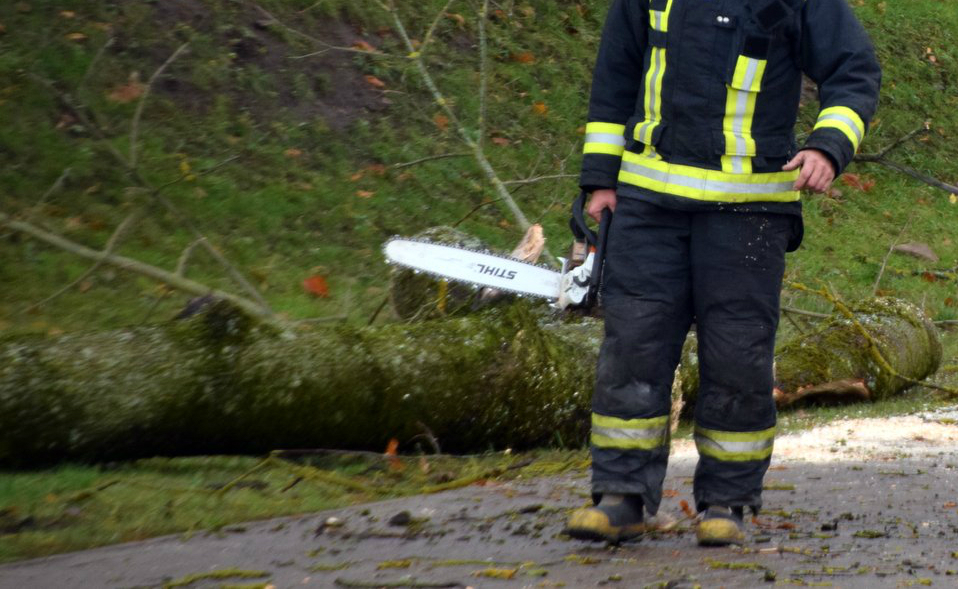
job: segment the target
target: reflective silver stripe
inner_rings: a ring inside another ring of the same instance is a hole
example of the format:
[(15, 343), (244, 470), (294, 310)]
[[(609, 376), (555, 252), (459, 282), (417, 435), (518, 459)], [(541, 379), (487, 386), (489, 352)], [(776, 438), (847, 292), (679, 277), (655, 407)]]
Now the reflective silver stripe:
[(587, 133), (585, 136), (585, 143), (601, 143), (624, 147), (626, 142), (624, 136), (606, 133)]
[(649, 122), (643, 125), (639, 140), (643, 143), (650, 144), (652, 137), (652, 130), (659, 122), (653, 118), (657, 119), (657, 104), (656, 100), (658, 92), (656, 90), (659, 86), (660, 82), (659, 78), (661, 69), (660, 66), (660, 61), (664, 61), (664, 51), (657, 48), (653, 48), (650, 59), (653, 61), (653, 70), (651, 80), (649, 86), (650, 93), (648, 103), (649, 110), (646, 114)]
[(593, 425), (591, 430), (593, 435), (599, 435), (618, 440), (653, 440), (660, 439), (664, 442), (667, 436), (668, 430), (668, 426), (643, 429), (605, 427)]
[(662, 31), (662, 21), (664, 13), (661, 11), (652, 10), (650, 11), (653, 16), (652, 28), (657, 31)]
[(744, 173), (744, 158), (741, 156), (735, 155), (737, 156), (731, 156), (730, 159), (733, 173)]
[(773, 447), (774, 440), (771, 438), (765, 440), (749, 441), (717, 441), (697, 433), (694, 437), (696, 445), (709, 447), (723, 452), (740, 454), (743, 453), (751, 453), (769, 449)]
[(623, 161), (621, 167), (625, 171), (667, 184), (671, 184), (699, 190), (732, 194), (762, 194), (794, 191), (794, 181), (789, 181), (770, 183), (737, 183), (697, 178), (668, 173), (644, 167), (628, 161)]
[(836, 113), (831, 113), (829, 114), (823, 115), (818, 118), (818, 122), (829, 120), (833, 120), (845, 123), (855, 135), (860, 143), (863, 138), (863, 136), (859, 129), (858, 124), (852, 118)]
[[(742, 85), (745, 90), (739, 89), (735, 89), (736, 93), (736, 109), (733, 120), (733, 133), (736, 142), (735, 149), (735, 153), (739, 155), (743, 155), (747, 153), (747, 143), (743, 133), (744, 118), (746, 114), (749, 95), (749, 90), (752, 87), (758, 67), (758, 60), (751, 58), (747, 58), (747, 64)], [(737, 173), (742, 169), (736, 168)]]

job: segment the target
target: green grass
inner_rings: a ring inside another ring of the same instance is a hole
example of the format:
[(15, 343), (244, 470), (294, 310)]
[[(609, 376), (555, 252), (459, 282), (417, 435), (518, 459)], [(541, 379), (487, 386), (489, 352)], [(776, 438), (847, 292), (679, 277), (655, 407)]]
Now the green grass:
[[(223, 456), (211, 457), (155, 458), (126, 463), (95, 465), (71, 464), (37, 472), (0, 472), (0, 562), (22, 559), (175, 533), (242, 533), (242, 522), (288, 515), (302, 514), (365, 502), (415, 494), (438, 484), (465, 484), (500, 474), (510, 466), (532, 461), (530, 465), (505, 472), (506, 477), (552, 474), (574, 468), (584, 468), (584, 452), (541, 451), (522, 455), (489, 454), (471, 457), (429, 456), (396, 458), (400, 468), (375, 455), (349, 454), (273, 462), (262, 467), (260, 458)], [(222, 490), (232, 481), (236, 486)], [(343, 478), (347, 484), (337, 484)]]

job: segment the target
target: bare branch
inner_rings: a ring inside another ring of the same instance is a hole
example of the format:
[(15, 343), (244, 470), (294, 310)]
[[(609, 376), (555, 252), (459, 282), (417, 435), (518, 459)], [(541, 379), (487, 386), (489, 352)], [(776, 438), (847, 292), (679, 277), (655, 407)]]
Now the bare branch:
[(139, 101), (131, 122), (128, 164), (130, 168), (136, 168), (137, 162), (137, 143), (141, 118), (144, 107), (151, 92), (155, 82), (168, 66), (174, 62), (189, 46), (189, 42), (183, 44), (173, 52), (167, 60), (155, 71), (146, 84), (144, 91)]
[(486, 24), (488, 16), (489, 4), (489, 0), (483, 0), (481, 9), (479, 15), (479, 24), (478, 28), (479, 34), (480, 65), (479, 70), (480, 79), (479, 96), (478, 133), (477, 144), (482, 148), (485, 135), (486, 119), (488, 76), (487, 65), (488, 67), (488, 57), (486, 31)]
[(171, 287), (198, 296), (210, 295), (229, 301), (248, 313), (261, 319), (281, 325), (268, 311), (254, 302), (234, 294), (209, 287), (205, 285), (176, 275), (151, 265), (104, 251), (98, 251), (76, 243), (28, 223), (14, 220), (4, 213), (0, 213), (0, 223), (11, 229), (25, 233), (50, 245), (88, 259), (103, 262), (122, 269), (143, 275), (166, 284)]
[(332, 45), (308, 34), (293, 28), (283, 22), (261, 6), (253, 2), (246, 3), (258, 11), (269, 20), (285, 29), (289, 32), (324, 48), (323, 51), (313, 53), (300, 56), (293, 56), (292, 59), (300, 59), (323, 53), (327, 50), (333, 50), (360, 54), (372, 57), (394, 59), (399, 57), (387, 53), (366, 51), (349, 47), (345, 47)]
[[(451, 108), (448, 101), (440, 91), (425, 65), (421, 53), (416, 51), (396, 8), (394, 0), (390, 0), (388, 5), (381, 0), (373, 0), (392, 17), (396, 29), (409, 52), (409, 58), (413, 60), (424, 84), (432, 95), (434, 100), (454, 125), (461, 139), (470, 149), (478, 165), (496, 191), (500, 201), (504, 202), (508, 210), (521, 228), (523, 232), (527, 231), (531, 224), (517, 204), (487, 159), (481, 146), (471, 136), (456, 114)], [(543, 254), (546, 259), (556, 266), (558, 262), (547, 249)]]
[(400, 169), (413, 166), (424, 162), (443, 159), (473, 155), (469, 152), (458, 152), (456, 153), (450, 153), (424, 157), (413, 161), (395, 164), (391, 165), (390, 168), (395, 169)]
[(503, 185), (508, 186), (533, 184), (544, 181), (551, 180), (578, 178), (578, 175), (574, 174), (555, 174), (553, 175), (548, 175), (523, 179), (516, 180), (502, 181)]
[(454, 1), (455, 0), (448, 0), (444, 6), (436, 15), (430, 26), (423, 37), (423, 40), (418, 51), (420, 54), (424, 52), (427, 46), (432, 40), (434, 38), (434, 34), (442, 17), (446, 14)]
[(179, 258), (175, 269), (174, 274), (178, 276), (184, 276), (187, 264), (195, 248), (205, 238), (201, 238), (193, 241), (184, 249)]
[[(144, 212), (142, 208), (139, 208), (130, 213), (117, 227), (108, 240), (103, 252), (107, 255), (112, 254), (131, 226), (139, 220)], [(91, 276), (103, 265), (103, 259), (96, 261), (92, 266), (77, 278), (42, 300), (27, 307), (23, 312), (28, 312), (32, 310), (37, 309), (47, 304), (78, 285)]]
[(919, 128), (906, 134), (874, 154), (858, 154), (852, 160), (859, 163), (876, 163), (903, 173), (927, 184), (953, 194), (958, 194), (958, 186), (944, 182), (921, 172), (909, 166), (890, 160), (885, 157), (889, 152), (917, 136), (926, 133), (930, 130), (930, 123), (926, 122)]
[(884, 257), (879, 271), (874, 282), (872, 295), (876, 296), (878, 291), (880, 282), (885, 270), (888, 260), (892, 253), (896, 245), (897, 245), (911, 223), (911, 222), (917, 209), (913, 209), (907, 220), (903, 225), (895, 239), (888, 249)]
[(782, 312), (792, 314), (810, 317), (820, 319), (827, 319), (832, 317), (833, 315), (829, 314), (810, 311), (805, 310), (788, 306), (782, 306), (781, 309)]
[(79, 83), (77, 84), (76, 89), (79, 92), (85, 85), (95, 67), (106, 51), (110, 47), (114, 44), (116, 40), (114, 37), (110, 37), (101, 47), (92, 59)]

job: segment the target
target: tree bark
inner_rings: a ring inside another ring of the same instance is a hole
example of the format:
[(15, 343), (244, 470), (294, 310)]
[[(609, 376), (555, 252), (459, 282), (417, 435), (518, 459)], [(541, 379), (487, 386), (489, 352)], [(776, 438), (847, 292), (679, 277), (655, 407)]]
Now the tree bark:
[(164, 454), (249, 453), (287, 447), (328, 447), (382, 450), (391, 437), (405, 442), (428, 427), (447, 452), (529, 447), (556, 442), (578, 445), (584, 442), (600, 326), (595, 321), (544, 326), (535, 308), (519, 303), (456, 319), (370, 328), (339, 327), (289, 336), (255, 321), (223, 301), (197, 316), (157, 326), (87, 334), (0, 340), (0, 466), (20, 466), (71, 459), (105, 460)]

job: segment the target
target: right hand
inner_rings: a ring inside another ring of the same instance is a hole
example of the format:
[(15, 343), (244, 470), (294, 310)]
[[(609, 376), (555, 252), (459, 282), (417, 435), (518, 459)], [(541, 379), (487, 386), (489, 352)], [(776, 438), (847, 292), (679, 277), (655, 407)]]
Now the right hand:
[(597, 222), (601, 221), (602, 210), (607, 208), (614, 213), (616, 205), (616, 191), (613, 189), (599, 189), (592, 192), (588, 203), (586, 209), (587, 214)]

